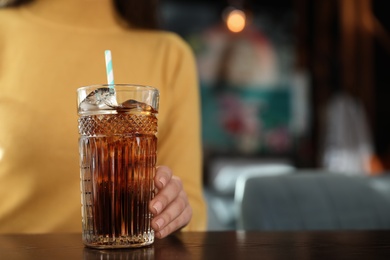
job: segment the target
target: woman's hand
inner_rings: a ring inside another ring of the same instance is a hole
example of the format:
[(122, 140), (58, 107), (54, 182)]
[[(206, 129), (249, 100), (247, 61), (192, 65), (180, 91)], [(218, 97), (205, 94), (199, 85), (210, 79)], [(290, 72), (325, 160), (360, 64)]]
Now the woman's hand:
[(177, 176), (173, 176), (171, 169), (165, 166), (158, 166), (154, 180), (157, 193), (154, 199), (149, 203), (149, 209), (154, 215), (152, 222), (152, 228), (154, 229), (156, 238), (163, 238), (188, 224), (192, 216), (192, 209), (189, 203), (187, 195), (183, 189), (182, 181)]

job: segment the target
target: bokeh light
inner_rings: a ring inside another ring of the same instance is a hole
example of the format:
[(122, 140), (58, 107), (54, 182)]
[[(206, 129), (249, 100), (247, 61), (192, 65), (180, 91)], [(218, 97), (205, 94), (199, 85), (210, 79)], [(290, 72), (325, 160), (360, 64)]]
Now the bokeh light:
[(246, 16), (244, 12), (240, 10), (236, 9), (234, 9), (229, 12), (227, 16), (226, 23), (229, 30), (235, 33), (241, 32), (245, 27), (246, 23)]

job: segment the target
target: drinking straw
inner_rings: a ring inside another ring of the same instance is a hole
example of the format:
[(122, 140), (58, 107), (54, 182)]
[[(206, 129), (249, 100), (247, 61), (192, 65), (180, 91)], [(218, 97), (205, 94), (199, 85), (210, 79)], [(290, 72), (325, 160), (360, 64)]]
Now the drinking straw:
[(114, 86), (114, 80), (113, 69), (112, 62), (111, 51), (109, 50), (105, 50), (105, 59), (106, 67), (107, 81), (109, 85), (110, 88), (113, 88)]

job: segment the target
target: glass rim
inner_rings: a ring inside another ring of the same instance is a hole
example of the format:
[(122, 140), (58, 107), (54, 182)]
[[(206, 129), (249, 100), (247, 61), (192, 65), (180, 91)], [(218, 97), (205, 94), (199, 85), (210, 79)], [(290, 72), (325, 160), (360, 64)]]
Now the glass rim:
[(113, 89), (118, 90), (116, 87), (119, 87), (119, 89), (125, 89), (129, 91), (138, 91), (142, 90), (147, 91), (155, 91), (159, 92), (160, 91), (156, 88), (149, 85), (134, 84), (128, 83), (117, 83), (113, 84), (95, 84), (82, 86), (77, 88), (78, 93), (80, 91), (91, 89), (95, 89), (104, 87), (108, 88), (112, 87)]

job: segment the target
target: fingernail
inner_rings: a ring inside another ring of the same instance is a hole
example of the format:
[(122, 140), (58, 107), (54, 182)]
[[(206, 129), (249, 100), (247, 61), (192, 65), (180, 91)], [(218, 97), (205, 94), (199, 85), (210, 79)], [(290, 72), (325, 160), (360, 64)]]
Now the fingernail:
[(158, 215), (159, 214), (162, 208), (162, 203), (159, 201), (157, 201), (153, 206), (153, 207), (156, 211)]
[(159, 230), (160, 230), (164, 223), (164, 219), (161, 218), (156, 221), (156, 225), (157, 225)]
[(166, 179), (164, 178), (160, 178), (159, 181), (162, 185), (164, 188), (166, 184)]

